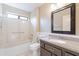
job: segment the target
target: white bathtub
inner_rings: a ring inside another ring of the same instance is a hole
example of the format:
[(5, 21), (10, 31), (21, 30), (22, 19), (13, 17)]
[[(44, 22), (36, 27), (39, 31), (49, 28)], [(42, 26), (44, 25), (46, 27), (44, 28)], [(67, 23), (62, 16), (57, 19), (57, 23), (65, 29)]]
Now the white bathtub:
[(30, 56), (32, 53), (29, 48), (29, 45), (32, 43), (30, 42), (28, 43), (26, 43), (15, 46), (6, 48), (0, 48), (0, 56), (17, 56), (15, 55), (22, 56)]

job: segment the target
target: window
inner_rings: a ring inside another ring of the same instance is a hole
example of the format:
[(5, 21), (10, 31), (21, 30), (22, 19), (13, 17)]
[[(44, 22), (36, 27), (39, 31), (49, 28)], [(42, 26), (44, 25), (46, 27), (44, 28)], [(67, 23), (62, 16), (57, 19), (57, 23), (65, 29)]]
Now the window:
[(20, 16), (20, 19), (25, 20), (29, 20), (27, 19), (29, 18), (25, 17)]
[(8, 18), (13, 18), (26, 21), (28, 20), (28, 17), (25, 17), (17, 15), (10, 13), (12, 14), (8, 13)]
[(9, 14), (8, 15), (9, 18), (14, 18), (18, 19), (18, 16), (17, 15)]

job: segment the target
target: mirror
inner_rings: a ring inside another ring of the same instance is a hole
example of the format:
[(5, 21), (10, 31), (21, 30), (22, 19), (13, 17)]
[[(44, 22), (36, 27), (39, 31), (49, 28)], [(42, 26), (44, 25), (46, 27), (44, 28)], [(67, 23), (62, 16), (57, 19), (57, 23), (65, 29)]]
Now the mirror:
[(70, 8), (69, 8), (67, 9), (66, 9), (62, 11), (58, 12), (53, 15), (53, 20), (54, 18), (53, 23), (53, 30), (58, 31), (70, 31), (70, 20), (71, 22), (70, 15)]
[(52, 12), (52, 16), (51, 14), (52, 20), (52, 33), (57, 33), (70, 34), (75, 34), (75, 4), (70, 4), (68, 5), (63, 7)]

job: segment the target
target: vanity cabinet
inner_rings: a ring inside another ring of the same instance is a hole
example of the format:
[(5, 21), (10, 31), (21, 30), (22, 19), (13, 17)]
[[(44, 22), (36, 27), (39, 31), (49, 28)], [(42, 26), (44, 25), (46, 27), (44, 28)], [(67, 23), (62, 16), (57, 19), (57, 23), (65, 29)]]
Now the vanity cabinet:
[(75, 56), (73, 54), (65, 52), (64, 55), (67, 56)]
[(56, 55), (57, 57), (57, 55), (61, 56), (61, 50), (54, 47), (47, 44), (45, 44), (45, 49), (51, 52), (53, 54), (51, 55)]
[(52, 55), (51, 52), (48, 51), (42, 48), (40, 49), (41, 51), (41, 55), (44, 56), (51, 56)]
[(40, 55), (43, 56), (61, 56), (61, 49), (60, 48), (56, 48), (56, 47), (49, 45), (51, 44), (45, 43), (47, 42), (40, 41)]
[(79, 53), (77, 53), (75, 52), (64, 48), (50, 43), (45, 41), (40, 40), (40, 55), (43, 56), (79, 56)]

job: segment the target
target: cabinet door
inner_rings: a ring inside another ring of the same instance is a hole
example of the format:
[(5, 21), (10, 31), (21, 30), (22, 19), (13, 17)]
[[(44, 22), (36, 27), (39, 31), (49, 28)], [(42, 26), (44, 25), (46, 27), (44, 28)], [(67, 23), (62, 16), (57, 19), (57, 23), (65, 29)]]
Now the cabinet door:
[(46, 49), (51, 52), (54, 53), (54, 48), (51, 46), (47, 44), (45, 44), (45, 49)]
[(45, 49), (46, 49), (51, 52), (52, 52), (52, 55), (59, 56), (61, 56), (61, 50), (54, 47), (47, 44), (45, 44)]
[(56, 48), (54, 48), (54, 54), (57, 56), (61, 56), (61, 50)]
[(66, 52), (65, 51), (64, 56), (76, 56), (74, 54), (68, 53)]
[(56, 54), (52, 53), (52, 56), (58, 56)]
[(46, 50), (42, 48), (40, 50), (40, 55), (43, 56), (51, 56), (52, 54)]
[(44, 49), (44, 43), (42, 42), (40, 42), (40, 47), (43, 47)]

